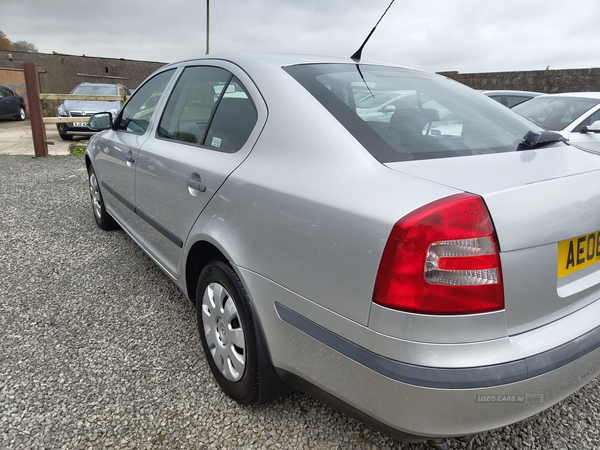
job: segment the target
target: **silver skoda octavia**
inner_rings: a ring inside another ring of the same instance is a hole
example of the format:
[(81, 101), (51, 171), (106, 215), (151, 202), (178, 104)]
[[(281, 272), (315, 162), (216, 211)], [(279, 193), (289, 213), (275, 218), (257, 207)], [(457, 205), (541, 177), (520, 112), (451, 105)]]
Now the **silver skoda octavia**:
[(144, 82), (114, 119), (108, 112), (94, 115), (89, 125), (100, 132), (91, 139), (86, 155), (93, 212), (99, 228), (122, 227), (196, 305), (201, 341), (214, 376), (225, 393), (243, 405), (269, 401), (293, 388), (309, 392), (378, 429), (405, 440), (468, 435), (510, 424), (542, 411), (582, 387), (600, 372), (600, 155), (571, 146), (559, 135), (542, 129), (489, 98), (444, 77), (393, 65), (302, 55), (227, 55), (180, 62), (163, 67)]

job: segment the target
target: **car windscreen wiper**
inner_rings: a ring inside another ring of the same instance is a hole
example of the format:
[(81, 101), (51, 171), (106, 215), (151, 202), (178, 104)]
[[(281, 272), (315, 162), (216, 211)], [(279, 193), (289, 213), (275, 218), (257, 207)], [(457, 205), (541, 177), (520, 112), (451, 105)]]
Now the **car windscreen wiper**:
[(558, 132), (547, 131), (538, 132), (530, 130), (526, 134), (523, 139), (519, 144), (516, 150), (519, 151), (535, 149), (540, 148), (553, 143), (559, 142), (563, 142), (567, 143), (568, 139), (564, 138), (561, 134), (557, 133)]

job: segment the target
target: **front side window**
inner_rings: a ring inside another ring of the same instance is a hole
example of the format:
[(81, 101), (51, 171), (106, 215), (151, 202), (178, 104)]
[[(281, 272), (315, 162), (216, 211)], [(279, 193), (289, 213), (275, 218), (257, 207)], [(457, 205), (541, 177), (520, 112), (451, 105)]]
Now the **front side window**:
[(171, 69), (157, 75), (148, 81), (136, 91), (124, 108), (120, 116), (116, 125), (116, 129), (131, 132), (137, 134), (144, 134), (148, 128), (150, 120), (161, 96), (176, 69)]
[(592, 114), (586, 119), (579, 124), (576, 129), (572, 130), (576, 132), (581, 132), (582, 127), (587, 127), (591, 125), (595, 122), (600, 120), (600, 110), (599, 110)]
[(389, 162), (515, 151), (525, 135), (529, 130), (542, 131), (537, 126), (513, 113), (502, 105), (489, 102), (478, 93), (455, 82), (435, 75), (414, 70), (383, 66), (348, 64), (308, 64), (284, 67), (286, 71), (303, 86), (380, 162)]
[(534, 98), (513, 108), (514, 111), (526, 118), (546, 129), (552, 131), (560, 131), (562, 130), (582, 115), (600, 102), (598, 99), (575, 98), (559, 96), (554, 97), (550, 96), (543, 96)]

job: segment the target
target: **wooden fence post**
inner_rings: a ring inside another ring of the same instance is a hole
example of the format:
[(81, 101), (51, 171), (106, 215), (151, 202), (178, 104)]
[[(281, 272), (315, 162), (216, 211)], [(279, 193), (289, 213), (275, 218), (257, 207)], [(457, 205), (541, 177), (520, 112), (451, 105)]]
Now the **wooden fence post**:
[(38, 69), (34, 63), (26, 62), (23, 65), (28, 101), (30, 119), (33, 138), (35, 157), (44, 157), (48, 155), (48, 150), (46, 140), (45, 126), (42, 120), (42, 103), (39, 97), (40, 89)]

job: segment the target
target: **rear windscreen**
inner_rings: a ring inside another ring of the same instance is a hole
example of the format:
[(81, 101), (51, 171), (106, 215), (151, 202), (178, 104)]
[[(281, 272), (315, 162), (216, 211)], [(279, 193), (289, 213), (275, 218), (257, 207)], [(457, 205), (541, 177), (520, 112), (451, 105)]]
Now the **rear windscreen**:
[(414, 70), (382, 66), (356, 64), (306, 64), (283, 68), (302, 85), (380, 162), (392, 162), (514, 151), (529, 130), (542, 131), (537, 126), (483, 95), (458, 83), (439, 76)]

